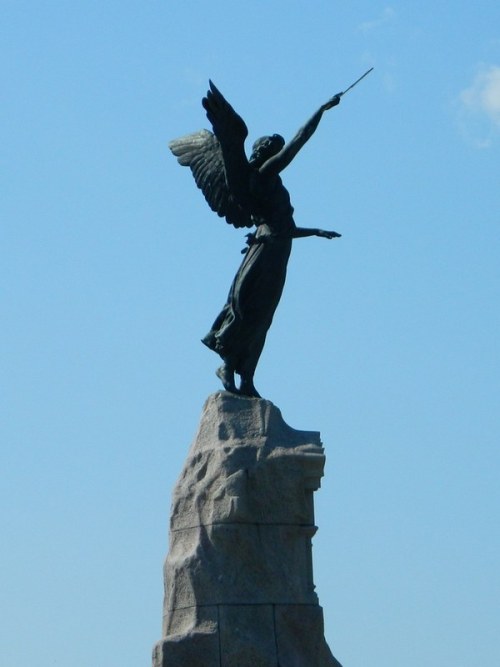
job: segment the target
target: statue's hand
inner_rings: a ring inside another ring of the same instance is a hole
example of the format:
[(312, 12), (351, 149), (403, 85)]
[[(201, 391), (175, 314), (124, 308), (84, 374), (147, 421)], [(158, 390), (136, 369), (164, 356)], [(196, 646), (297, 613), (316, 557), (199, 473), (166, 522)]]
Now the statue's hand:
[(324, 111), (328, 110), (339, 104), (341, 99), (342, 93), (340, 93), (334, 96), (324, 104), (321, 106), (321, 110)]
[(318, 236), (323, 238), (330, 239), (341, 237), (341, 234), (337, 233), (338, 232), (332, 231), (318, 230), (317, 235)]

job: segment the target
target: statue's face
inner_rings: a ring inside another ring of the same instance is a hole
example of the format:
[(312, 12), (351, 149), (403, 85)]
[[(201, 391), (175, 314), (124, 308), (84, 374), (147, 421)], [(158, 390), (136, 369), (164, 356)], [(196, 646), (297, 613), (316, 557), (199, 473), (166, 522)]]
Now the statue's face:
[(263, 163), (268, 159), (279, 152), (285, 144), (285, 142), (282, 136), (278, 134), (275, 134), (270, 136), (266, 136), (259, 139), (253, 144), (252, 150), (251, 161)]

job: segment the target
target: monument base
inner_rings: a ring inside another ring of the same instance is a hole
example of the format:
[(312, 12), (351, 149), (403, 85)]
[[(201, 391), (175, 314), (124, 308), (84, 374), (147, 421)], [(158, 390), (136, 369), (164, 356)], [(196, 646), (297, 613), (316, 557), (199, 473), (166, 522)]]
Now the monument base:
[(172, 634), (155, 645), (153, 663), (155, 667), (278, 667), (340, 667), (340, 663), (332, 656), (323, 636), (323, 615), (320, 605), (221, 605), (212, 607), (193, 608), (193, 628), (180, 634)]
[(311, 537), (315, 534), (313, 492), (319, 487), (325, 460), (319, 433), (293, 430), (283, 421), (280, 411), (269, 401), (219, 391), (207, 399), (198, 431), (173, 494), (170, 528), (170, 546), (164, 569), (165, 587), (163, 637), (153, 650), (153, 667), (341, 667), (330, 651), (323, 635), (323, 613), (314, 590), (312, 571)]

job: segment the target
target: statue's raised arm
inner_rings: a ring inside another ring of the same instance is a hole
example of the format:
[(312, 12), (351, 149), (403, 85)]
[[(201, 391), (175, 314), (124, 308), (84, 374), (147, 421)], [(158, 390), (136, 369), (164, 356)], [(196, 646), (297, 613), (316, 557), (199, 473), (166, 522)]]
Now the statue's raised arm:
[(324, 112), (332, 108), (340, 103), (341, 94), (337, 94), (331, 98), (317, 110), (304, 126), (300, 128), (297, 133), (290, 142), (286, 144), (279, 153), (268, 160), (260, 169), (261, 172), (271, 172), (280, 173), (289, 165), (300, 150), (315, 132), (318, 126)]

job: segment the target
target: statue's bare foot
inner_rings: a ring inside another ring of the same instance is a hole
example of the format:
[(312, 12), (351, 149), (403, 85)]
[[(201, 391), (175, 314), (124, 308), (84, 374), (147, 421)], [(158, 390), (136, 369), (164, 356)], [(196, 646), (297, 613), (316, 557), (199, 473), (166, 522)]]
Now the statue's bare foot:
[(261, 398), (260, 394), (257, 391), (254, 385), (252, 380), (248, 380), (242, 379), (239, 390), (240, 394), (252, 397)]
[(217, 369), (216, 374), (221, 381), (223, 385), (226, 390), (232, 393), (239, 393), (236, 387), (234, 379), (234, 372), (227, 364), (223, 364), (220, 368)]

